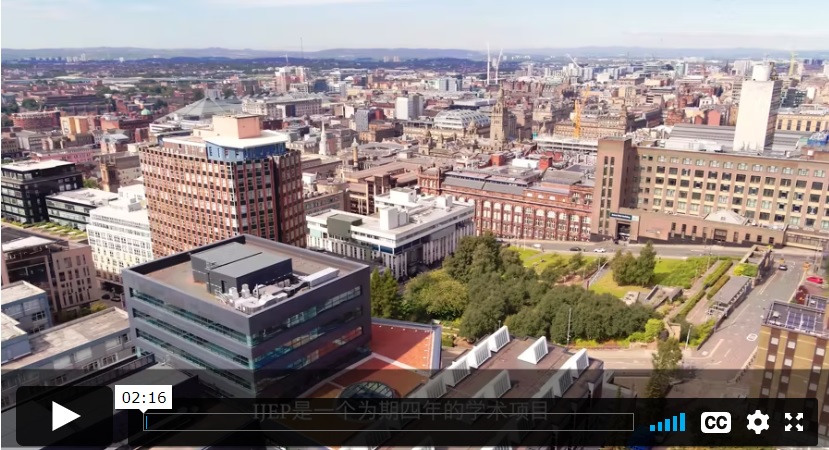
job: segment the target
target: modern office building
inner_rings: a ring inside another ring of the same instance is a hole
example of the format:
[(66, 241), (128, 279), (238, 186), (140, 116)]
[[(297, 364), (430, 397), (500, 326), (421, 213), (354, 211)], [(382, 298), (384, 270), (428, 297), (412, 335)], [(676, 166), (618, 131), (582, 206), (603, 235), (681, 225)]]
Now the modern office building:
[(752, 79), (743, 82), (741, 91), (739, 108), (734, 139), (733, 148), (739, 151), (761, 151), (766, 148), (771, 147), (778, 116), (778, 112), (781, 106), (781, 98), (782, 80), (770, 80), (770, 68), (765, 65), (759, 65), (754, 67)]
[(592, 239), (620, 238), (641, 241), (698, 243), (715, 242), (721, 245), (746, 245), (763, 244), (777, 246), (788, 245), (822, 249), (829, 240), (829, 153), (819, 151), (805, 152), (764, 152), (760, 154), (725, 150), (708, 151), (705, 147), (682, 146), (674, 149), (667, 143), (643, 143), (635, 147), (630, 138), (607, 138), (599, 141), (594, 198), (598, 200), (592, 210)]
[(445, 110), (440, 112), (435, 116), (433, 124), (435, 128), (446, 130), (454, 130), (461, 136), (474, 122), (474, 127), (481, 132), (488, 132), (491, 122), (491, 117), (481, 112), (473, 110), (455, 109), (457, 110)]
[(28, 333), (36, 333), (52, 326), (52, 317), (49, 300), (45, 291), (25, 281), (20, 281), (2, 286), (2, 306), (2, 313), (17, 321), (17, 327)]
[(262, 95), (250, 98), (244, 99), (242, 103), (242, 111), (249, 114), (263, 115), (275, 119), (279, 119), (291, 117), (301, 117), (321, 114), (322, 110), (322, 96), (304, 93), (286, 93), (286, 94), (275, 96)]
[(46, 292), (50, 302), (52, 313), (74, 310), (99, 299), (97, 283), (93, 280), (95, 273), (90, 245), (45, 237), (19, 229), (3, 226), (2, 231), (2, 285), (6, 285), (18, 281), (26, 281)]
[(757, 352), (750, 375), (754, 377), (748, 384), (752, 387), (748, 395), (753, 398), (769, 399), (784, 398), (816, 398), (818, 402), (818, 434), (825, 441), (829, 436), (829, 360), (826, 356), (829, 351), (829, 317), (826, 310), (829, 298), (811, 295), (806, 297), (803, 304), (774, 301), (767, 310), (757, 340)]
[(2, 398), (2, 409), (15, 405), (17, 386), (62, 386), (92, 374), (133, 356), (135, 349), (129, 335), (130, 327), (127, 312), (116, 308), (109, 308), (105, 310), (48, 329), (39, 333), (28, 334), (19, 327), (18, 322), (4, 314), (0, 314), (2, 325)]
[(380, 262), (397, 277), (412, 275), (437, 262), (455, 251), (461, 238), (474, 235), (474, 207), (472, 203), (459, 202), (450, 196), (418, 196), (414, 189), (396, 188), (383, 195), (375, 196), (375, 204), (378, 210), (378, 215), (366, 216), (337, 210), (333, 210), (308, 216), (308, 246), (360, 260)]
[(369, 132), (369, 123), (371, 119), (371, 110), (363, 108), (364, 109), (359, 109), (354, 113), (355, 125), (355, 129), (358, 133), (363, 132)]
[(200, 381), (225, 396), (279, 395), (285, 392), (303, 392), (298, 386), (315, 384), (314, 375), (346, 366), (361, 356), (358, 350), (371, 340), (369, 266), (347, 260), (249, 235), (242, 235), (123, 270), (123, 278), (132, 331), (140, 350), (154, 353), (175, 368), (187, 371), (198, 370)]
[(250, 115), (214, 116), (211, 130), (198, 130), (195, 136), (164, 138), (161, 144), (140, 150), (142, 175), (144, 180), (153, 242), (153, 254), (157, 257), (169, 255), (240, 234), (252, 234), (276, 241), (302, 246), (305, 242), (305, 229), (300, 152), (284, 147), (289, 138), (286, 134), (262, 129), (262, 116)]
[(86, 230), (89, 220), (90, 211), (94, 209), (108, 204), (110, 201), (118, 198), (117, 194), (97, 189), (87, 188), (64, 192), (47, 196), (46, 202), (49, 221), (57, 223), (64, 226), (82, 230)]
[(419, 94), (412, 94), (405, 97), (398, 97), (395, 102), (395, 118), (399, 120), (415, 120), (422, 115), (424, 103), (423, 97)]
[(122, 269), (154, 260), (149, 218), (146, 207), (146, 201), (142, 184), (119, 188), (118, 199), (89, 212), (89, 224), (87, 228), (88, 240), (92, 250), (92, 256), (96, 270), (96, 276), (104, 289), (114, 288), (119, 292), (122, 284), (121, 275)]
[(80, 189), (83, 185), (83, 178), (74, 163), (51, 160), (40, 162), (32, 162), (26, 161), (2, 165), (2, 218), (24, 224), (48, 221), (48, 216), (46, 200), (47, 195)]

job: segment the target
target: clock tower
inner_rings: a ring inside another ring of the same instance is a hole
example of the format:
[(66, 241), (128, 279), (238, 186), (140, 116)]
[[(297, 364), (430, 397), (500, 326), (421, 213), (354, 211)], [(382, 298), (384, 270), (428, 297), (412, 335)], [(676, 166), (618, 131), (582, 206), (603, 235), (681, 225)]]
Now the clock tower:
[(490, 126), (490, 138), (493, 145), (502, 145), (506, 143), (508, 139), (509, 112), (505, 106), (505, 94), (503, 88), (500, 88), (497, 95), (497, 100), (491, 111)]

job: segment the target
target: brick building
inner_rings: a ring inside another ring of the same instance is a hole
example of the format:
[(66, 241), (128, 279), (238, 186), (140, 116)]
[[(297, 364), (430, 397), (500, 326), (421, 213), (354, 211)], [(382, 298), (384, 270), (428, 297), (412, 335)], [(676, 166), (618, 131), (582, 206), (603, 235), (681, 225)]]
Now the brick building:
[(544, 171), (506, 167), (494, 167), (481, 170), (466, 169), (445, 172), (437, 168), (425, 169), (418, 174), (418, 183), (426, 194), (450, 194), (462, 201), (475, 201), (475, 225), (477, 233), (491, 232), (499, 237), (515, 239), (547, 239), (585, 241), (589, 239), (591, 230), (591, 208), (594, 190), (591, 179), (585, 177), (582, 166), (574, 166), (565, 170), (548, 169)]
[(305, 241), (305, 220), (299, 151), (286, 150), (287, 135), (261, 129), (262, 116), (248, 115), (230, 116), (214, 116), (212, 130), (198, 130), (198, 135), (164, 139), (162, 146), (152, 146), (140, 151), (141, 169), (145, 187), (155, 256), (162, 257), (241, 234), (250, 234), (302, 247)]
[(629, 138), (608, 138), (599, 141), (594, 197), (600, 199), (592, 213), (593, 239), (598, 240), (613, 237), (637, 241), (648, 240), (678, 243), (706, 243), (712, 240), (721, 245), (743, 245), (764, 244), (777, 246), (788, 245), (822, 249), (829, 240), (829, 152), (812, 151), (812, 155), (788, 152), (746, 152), (650, 146), (646, 144), (635, 146)]
[(34, 112), (25, 112), (12, 114), (11, 117), (15, 127), (19, 127), (24, 130), (39, 131), (49, 131), (59, 129), (61, 125), (60, 120), (60, 111), (36, 111)]

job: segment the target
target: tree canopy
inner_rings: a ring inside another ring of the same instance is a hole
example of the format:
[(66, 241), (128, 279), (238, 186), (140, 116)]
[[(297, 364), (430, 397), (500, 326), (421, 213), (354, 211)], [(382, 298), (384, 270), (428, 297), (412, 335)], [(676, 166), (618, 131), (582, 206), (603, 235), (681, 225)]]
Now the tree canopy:
[(399, 316), (400, 310), (400, 298), (397, 281), (388, 269), (381, 274), (377, 268), (372, 272), (370, 280), (371, 300), (371, 311), (373, 317), (388, 318), (394, 318)]
[(670, 338), (664, 341), (659, 341), (657, 353), (653, 354), (652, 360), (653, 370), (646, 387), (646, 396), (649, 398), (662, 398), (667, 392), (670, 387), (671, 381), (676, 375), (682, 356), (680, 345), (678, 340), (674, 338)]
[(626, 252), (618, 249), (611, 263), (611, 267), (613, 274), (614, 281), (618, 284), (624, 286), (634, 285), (647, 287), (652, 283), (657, 260), (655, 251), (650, 240), (641, 251), (639, 257), (635, 257), (630, 251)]

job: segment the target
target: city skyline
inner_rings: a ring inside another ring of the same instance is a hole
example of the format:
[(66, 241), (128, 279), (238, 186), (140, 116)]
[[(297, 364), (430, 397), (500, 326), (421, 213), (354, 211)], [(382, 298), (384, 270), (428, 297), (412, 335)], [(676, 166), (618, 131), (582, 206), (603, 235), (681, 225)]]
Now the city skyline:
[[(493, 48), (516, 49), (598, 46), (635, 46), (659, 48), (733, 48), (744, 47), (807, 51), (826, 50), (829, 34), (802, 22), (815, 3), (805, 0), (792, 0), (785, 9), (772, 8), (772, 2), (736, 0), (725, 5), (715, 0), (702, 0), (695, 5), (695, 10), (709, 13), (680, 16), (659, 13), (665, 6), (653, 0), (642, 0), (634, 7), (603, 0), (595, 1), (589, 13), (577, 4), (550, 5), (537, 0), (524, 1), (521, 8), (504, 9), (502, 3), (486, 0), (474, 3), (400, 0), (210, 0), (206, 2), (180, 0), (173, 9), (160, 0), (147, 0), (137, 4), (96, 0), (80, 0), (70, 5), (58, 0), (6, 0), (2, 7), (2, 38), (4, 48), (27, 49), (89, 47), (199, 48), (214, 47), (243, 49), (299, 51), (301, 46), (308, 51), (336, 48), (421, 48), (482, 50), (489, 41)], [(181, 26), (164, 26), (165, 33), (153, 33), (146, 25), (157, 23), (160, 18), (181, 22)], [(225, 29), (229, 26), (239, 28), (237, 33), (212, 33), (208, 30)], [(646, 20), (643, 11), (657, 14), (661, 21)], [(96, 33), (78, 33), (78, 29), (95, 29)], [(444, 30), (455, 30), (449, 40)], [(593, 29), (585, 34), (585, 26)]]

